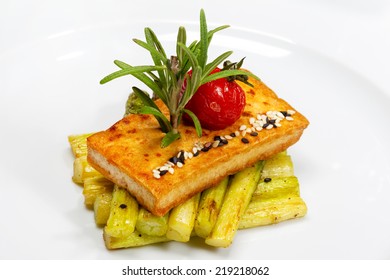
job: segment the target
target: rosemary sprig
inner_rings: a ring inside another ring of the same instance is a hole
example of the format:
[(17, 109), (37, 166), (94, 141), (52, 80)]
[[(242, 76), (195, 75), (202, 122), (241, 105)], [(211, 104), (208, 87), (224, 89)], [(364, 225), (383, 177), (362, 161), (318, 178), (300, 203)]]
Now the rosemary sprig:
[[(241, 60), (238, 64), (231, 64), (222, 71), (210, 75), (211, 71), (214, 69), (231, 55), (233, 51), (228, 51), (220, 55), (211, 62), (207, 64), (208, 54), (208, 48), (215, 33), (229, 27), (227, 24), (208, 31), (205, 14), (202, 8), (200, 12), (200, 41), (194, 41), (187, 46), (186, 44), (187, 38), (185, 27), (179, 27), (176, 46), (176, 55), (168, 58), (162, 45), (153, 31), (148, 27), (144, 29), (145, 41), (134, 39), (134, 42), (148, 51), (152, 58), (154, 65), (144, 66), (132, 66), (122, 61), (116, 60), (113, 62), (121, 69), (103, 78), (99, 83), (103, 84), (122, 76), (129, 75), (133, 76), (145, 84), (156, 96), (162, 100), (169, 110), (169, 119), (164, 115), (149, 95), (137, 87), (133, 87), (133, 91), (142, 101), (144, 106), (138, 112), (142, 114), (152, 114), (157, 120), (162, 130), (165, 134), (161, 142), (161, 147), (165, 147), (181, 137), (178, 128), (181, 121), (183, 114), (188, 114), (192, 119), (199, 137), (202, 135), (202, 129), (199, 121), (194, 113), (185, 108), (186, 105), (201, 85), (214, 80), (233, 76), (238, 77), (244, 81), (248, 74), (258, 79), (258, 78), (252, 74), (238, 69), (242, 62)], [(191, 68), (192, 74), (187, 74)]]

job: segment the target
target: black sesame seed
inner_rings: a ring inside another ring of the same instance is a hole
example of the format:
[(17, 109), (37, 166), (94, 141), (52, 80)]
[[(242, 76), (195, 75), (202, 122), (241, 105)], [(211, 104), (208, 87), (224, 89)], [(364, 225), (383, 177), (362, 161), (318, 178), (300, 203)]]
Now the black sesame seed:
[(185, 159), (184, 152), (185, 151), (180, 151), (179, 162), (183, 163), (184, 164)]
[(254, 131), (249, 134), (252, 136), (258, 136), (258, 133)]
[(211, 149), (211, 145), (210, 147), (206, 147), (206, 146), (200, 150), (203, 152), (207, 152)]
[(159, 175), (160, 173), (160, 177), (161, 176), (165, 175), (168, 171), (169, 170), (163, 170), (161, 171), (160, 171)]
[(268, 122), (268, 124), (275, 124), (276, 120), (274, 119), (269, 119)]
[(222, 139), (221, 138), (220, 136), (214, 136), (213, 140), (216, 141), (220, 140), (219, 141)]
[(287, 111), (280, 111), (280, 114), (281, 112), (284, 116), (284, 117), (288, 116), (288, 115)]
[(241, 140), (244, 144), (248, 144), (249, 142), (250, 141), (246, 138), (241, 138)]
[(221, 139), (221, 142), (220, 143), (224, 144), (222, 145), (227, 145), (228, 144), (228, 140), (226, 139)]
[(218, 145), (218, 147), (224, 146), (225, 145), (221, 140)]
[(264, 180), (265, 183), (271, 182), (272, 179), (268, 177), (267, 176)]
[(234, 132), (229, 135), (232, 137), (236, 137), (236, 134)]
[(179, 160), (175, 155), (174, 157), (170, 158), (169, 161), (176, 165)]
[(197, 157), (199, 155), (199, 151), (198, 150), (192, 155), (195, 157)]
[(122, 209), (128, 208), (127, 207), (127, 205), (125, 204), (120, 204), (119, 208), (120, 207)]
[(269, 123), (268, 122), (264, 124), (263, 124), (262, 128), (264, 129), (268, 127)]

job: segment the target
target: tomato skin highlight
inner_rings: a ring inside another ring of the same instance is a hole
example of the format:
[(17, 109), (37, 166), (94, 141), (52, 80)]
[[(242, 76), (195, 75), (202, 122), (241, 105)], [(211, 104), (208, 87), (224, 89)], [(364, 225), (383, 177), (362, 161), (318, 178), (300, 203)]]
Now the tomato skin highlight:
[[(211, 130), (221, 130), (231, 125), (239, 119), (244, 110), (246, 102), (245, 93), (239, 85), (234, 81), (228, 81), (225, 77), (217, 80), (212, 81), (201, 86), (187, 104), (186, 108), (194, 113), (198, 118), (203, 128)], [(211, 72), (211, 74), (221, 71), (218, 67)], [(189, 117), (185, 115), (184, 118), (185, 121), (191, 121)]]

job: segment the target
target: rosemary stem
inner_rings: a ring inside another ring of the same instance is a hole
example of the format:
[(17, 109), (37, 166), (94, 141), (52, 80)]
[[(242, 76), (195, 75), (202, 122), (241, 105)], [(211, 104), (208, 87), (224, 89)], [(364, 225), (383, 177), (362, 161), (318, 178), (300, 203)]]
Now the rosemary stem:
[(178, 119), (179, 115), (176, 113), (170, 115), (170, 120), (172, 127), (172, 132), (175, 134), (179, 133), (178, 132)]

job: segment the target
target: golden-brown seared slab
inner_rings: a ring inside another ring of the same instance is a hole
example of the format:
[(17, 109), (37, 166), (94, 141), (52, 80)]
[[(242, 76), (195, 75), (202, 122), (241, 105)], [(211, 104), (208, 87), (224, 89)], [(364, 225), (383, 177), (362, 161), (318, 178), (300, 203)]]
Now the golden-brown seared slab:
[[(286, 149), (299, 140), (302, 133), (309, 123), (307, 119), (294, 109), (285, 101), (277, 97), (277, 95), (262, 82), (250, 78), (253, 88), (241, 83), (240, 84), (246, 93), (246, 103), (245, 111), (237, 122), (227, 129), (216, 131), (203, 130), (203, 136), (198, 138), (193, 126), (180, 125), (181, 138), (165, 148), (160, 148), (160, 141), (164, 135), (154, 117), (150, 115), (130, 115), (117, 122), (107, 130), (94, 134), (88, 138), (88, 159), (90, 164), (115, 183), (129, 190), (143, 206), (156, 215), (163, 215), (175, 206), (183, 202), (193, 195), (216, 184), (226, 176), (250, 166), (259, 160), (265, 159)], [(195, 143), (201, 143), (212, 142), (214, 137), (218, 135), (223, 136), (238, 130), (243, 124), (249, 127), (249, 119), (271, 110), (284, 111), (290, 109), (295, 110), (294, 121), (281, 120), (282, 126), (268, 130), (264, 129), (258, 132), (258, 136), (245, 135), (250, 142), (246, 145), (241, 140), (241, 136), (233, 138), (227, 145), (211, 149), (207, 152), (202, 152), (196, 157), (186, 160), (182, 168), (175, 167), (174, 174), (167, 174), (158, 179), (154, 178), (152, 170), (162, 165), (181, 150), (191, 151)], [(167, 113), (166, 109), (158, 99), (159, 105), (163, 112)]]

